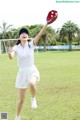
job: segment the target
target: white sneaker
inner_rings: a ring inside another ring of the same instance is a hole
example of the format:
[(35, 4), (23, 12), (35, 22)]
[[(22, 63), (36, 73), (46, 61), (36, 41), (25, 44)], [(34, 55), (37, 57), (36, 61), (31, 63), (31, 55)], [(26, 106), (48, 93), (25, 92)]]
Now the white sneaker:
[(31, 105), (32, 109), (36, 109), (37, 107), (37, 103), (35, 98), (32, 98), (31, 103)]
[(15, 120), (20, 120), (20, 116), (16, 116)]

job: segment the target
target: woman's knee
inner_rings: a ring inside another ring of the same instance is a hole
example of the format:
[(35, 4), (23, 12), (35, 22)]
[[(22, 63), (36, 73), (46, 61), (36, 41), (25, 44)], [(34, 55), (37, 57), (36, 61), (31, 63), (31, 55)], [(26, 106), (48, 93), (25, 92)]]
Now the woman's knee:
[(37, 77), (35, 76), (33, 76), (30, 81), (30, 86), (34, 86), (37, 82)]
[(22, 98), (20, 99), (19, 100), (19, 104), (23, 104), (24, 103), (24, 99)]

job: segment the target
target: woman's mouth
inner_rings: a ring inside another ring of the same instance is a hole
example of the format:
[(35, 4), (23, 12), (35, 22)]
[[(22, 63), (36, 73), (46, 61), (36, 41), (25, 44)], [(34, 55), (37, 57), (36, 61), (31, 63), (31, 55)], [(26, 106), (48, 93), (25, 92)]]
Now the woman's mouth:
[(23, 38), (28, 38), (25, 36), (23, 36)]

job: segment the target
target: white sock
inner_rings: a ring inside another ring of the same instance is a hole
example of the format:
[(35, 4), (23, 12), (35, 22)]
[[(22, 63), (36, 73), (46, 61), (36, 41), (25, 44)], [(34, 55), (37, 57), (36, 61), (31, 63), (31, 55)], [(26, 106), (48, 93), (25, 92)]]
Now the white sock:
[(32, 100), (36, 100), (36, 98), (34, 97), (32, 97)]
[(21, 116), (16, 116), (16, 118), (19, 118)]

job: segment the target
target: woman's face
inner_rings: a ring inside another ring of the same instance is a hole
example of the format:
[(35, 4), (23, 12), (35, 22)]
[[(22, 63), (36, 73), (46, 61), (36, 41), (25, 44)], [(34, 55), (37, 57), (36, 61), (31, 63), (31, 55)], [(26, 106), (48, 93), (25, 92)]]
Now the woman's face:
[(22, 33), (19, 37), (19, 38), (21, 41), (25, 41), (28, 40), (28, 34), (24, 32), (25, 33)]

